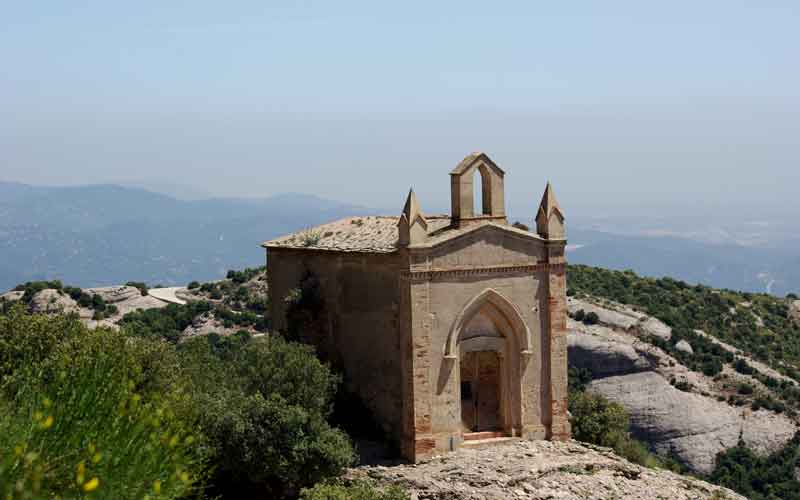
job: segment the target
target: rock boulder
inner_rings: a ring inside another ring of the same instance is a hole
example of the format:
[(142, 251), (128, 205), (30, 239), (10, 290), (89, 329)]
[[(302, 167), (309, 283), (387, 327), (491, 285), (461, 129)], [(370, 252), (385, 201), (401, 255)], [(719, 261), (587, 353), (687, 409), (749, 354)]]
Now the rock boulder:
[(758, 452), (766, 454), (777, 450), (795, 434), (795, 426), (792, 421), (783, 415), (761, 410), (753, 412), (747, 408), (738, 408), (705, 396), (681, 391), (673, 387), (661, 376), (652, 371), (604, 378), (590, 382), (588, 389), (624, 406), (630, 415), (632, 431), (636, 437), (650, 443), (656, 451), (665, 456), (673, 454), (695, 471), (708, 474), (713, 470), (715, 457), (719, 452), (736, 445), (740, 432), (748, 446)]
[(47, 289), (39, 292), (34, 295), (30, 305), (31, 311), (35, 313), (64, 313), (79, 312), (80, 309), (76, 301), (64, 293), (54, 289)]
[(567, 335), (568, 343), (568, 353), (569, 365), (590, 370), (595, 378), (634, 373), (650, 369), (650, 365), (645, 357), (640, 355), (631, 345), (613, 341), (573, 330), (569, 330)]
[(140, 297), (141, 293), (137, 288), (129, 286), (114, 286), (110, 287), (101, 287), (84, 289), (85, 292), (91, 295), (98, 295), (108, 304), (114, 304)]

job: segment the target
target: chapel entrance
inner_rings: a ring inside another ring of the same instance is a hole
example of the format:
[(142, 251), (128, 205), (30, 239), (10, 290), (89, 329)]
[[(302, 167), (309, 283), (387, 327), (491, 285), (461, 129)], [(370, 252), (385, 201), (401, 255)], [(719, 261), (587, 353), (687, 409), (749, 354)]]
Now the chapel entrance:
[(462, 425), (466, 433), (475, 432), (493, 432), (500, 431), (502, 427), (502, 421), (500, 413), (501, 405), (501, 358), (497, 351), (470, 351), (462, 354), (460, 365)]

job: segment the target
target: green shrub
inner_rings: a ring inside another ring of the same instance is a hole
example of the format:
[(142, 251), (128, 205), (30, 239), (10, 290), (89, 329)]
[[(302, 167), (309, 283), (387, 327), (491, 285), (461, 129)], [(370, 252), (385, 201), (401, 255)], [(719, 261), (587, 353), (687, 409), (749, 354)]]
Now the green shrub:
[(627, 434), (629, 426), (629, 418), (623, 407), (606, 399), (601, 396), (587, 392), (574, 392), (570, 394), (569, 409), (572, 416), (572, 431), (574, 439), (608, 447), (613, 447)]
[(190, 340), (181, 345), (181, 353), (194, 387), (193, 406), (202, 410), (200, 416), (203, 428), (214, 451), (217, 473), (216, 483), (226, 485), (225, 490), (258, 488), (267, 491), (274, 497), (298, 494), (299, 490), (326, 478), (337, 476), (354, 461), (354, 453), (346, 435), (328, 424), (333, 397), (340, 379), (314, 356), (313, 350), (306, 346), (286, 341), (278, 337), (253, 339), (237, 346), (210, 337)]
[(737, 388), (737, 392), (742, 395), (748, 395), (753, 394), (753, 388), (750, 384), (744, 383), (740, 383)]
[(320, 483), (309, 489), (302, 489), (300, 497), (301, 500), (409, 500), (410, 496), (401, 488), (395, 485), (390, 486), (380, 489), (372, 482), (364, 480), (358, 481), (354, 481), (349, 484), (336, 480), (338, 481), (328, 481)]
[(84, 334), (85, 329), (77, 318), (63, 315), (49, 316), (28, 314), (22, 306), (17, 304), (6, 314), (0, 316), (0, 385), (7, 386), (11, 383), (11, 379), (15, 378), (21, 368), (37, 365), (50, 355), (56, 347), (74, 338), (78, 338)]
[(189, 290), (193, 290), (199, 288), (200, 288), (200, 283), (197, 281), (191, 281), (187, 286), (187, 287)]
[(734, 447), (719, 454), (716, 458), (715, 468), (710, 477), (710, 481), (734, 490), (752, 500), (770, 500), (774, 499), (789, 500), (800, 500), (800, 483), (796, 476), (796, 469), (800, 464), (800, 434), (796, 434), (781, 450), (767, 457), (761, 456), (748, 449), (742, 440)]
[(585, 317), (583, 318), (583, 322), (587, 325), (594, 325), (598, 323), (599, 321), (599, 316), (594, 312), (588, 312), (590, 313), (586, 313)]
[(125, 315), (120, 322), (121, 327), (130, 335), (155, 339), (165, 339), (171, 342), (177, 342), (180, 338), (182, 332), (190, 325), (196, 317), (212, 310), (212, 305), (204, 301), (196, 301), (184, 305), (170, 304), (163, 308), (133, 311)]
[(573, 317), (574, 320), (581, 322), (585, 319), (586, 314), (584, 310), (582, 309), (578, 309), (580, 310), (576, 311)]
[(11, 384), (4, 384), (0, 425), (0, 491), (3, 497), (20, 494), (19, 490), (33, 498), (77, 498), (89, 493), (105, 498), (140, 499), (149, 494), (161, 498), (182, 498), (202, 488), (207, 467), (202, 438), (180, 395), (177, 359), (164, 344), (138, 339), (126, 339), (121, 333), (106, 329), (88, 330), (72, 319), (60, 320), (66, 323), (73, 322), (68, 333), (42, 351), (40, 343), (43, 338), (41, 317), (22, 315), (11, 319), (17, 334), (17, 342), (28, 347), (23, 349), (34, 362), (17, 370)]
[(622, 406), (601, 396), (587, 392), (572, 390), (569, 396), (569, 410), (572, 416), (571, 421), (573, 437), (578, 440), (602, 446), (613, 448), (617, 454), (632, 462), (648, 467), (667, 467), (675, 471), (680, 471), (681, 467), (677, 462), (661, 460), (651, 453), (645, 444), (630, 437), (629, 428), (630, 424), (628, 414)]

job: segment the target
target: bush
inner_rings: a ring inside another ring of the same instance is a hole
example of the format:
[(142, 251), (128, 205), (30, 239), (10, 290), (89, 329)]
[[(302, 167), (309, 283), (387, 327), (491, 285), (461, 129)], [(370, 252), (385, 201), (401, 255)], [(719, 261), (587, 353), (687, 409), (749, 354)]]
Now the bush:
[(572, 431), (574, 439), (608, 447), (614, 447), (620, 439), (627, 435), (629, 424), (628, 415), (620, 405), (611, 402), (601, 396), (585, 392), (574, 392), (570, 395), (569, 404), (569, 409), (572, 415)]
[(744, 395), (748, 395), (753, 394), (753, 388), (750, 384), (744, 383), (740, 383), (738, 386), (737, 390), (738, 394)]
[(194, 318), (212, 310), (212, 305), (201, 300), (184, 305), (170, 304), (163, 308), (133, 311), (123, 317), (119, 324), (129, 335), (157, 339), (163, 339), (176, 343), (185, 329), (192, 324)]
[(309, 489), (304, 489), (301, 491), (300, 500), (409, 500), (410, 496), (401, 488), (395, 485), (389, 486), (382, 489), (377, 488), (373, 482), (362, 480), (346, 484), (341, 481), (328, 481), (320, 483)]
[(751, 375), (754, 373), (754, 369), (742, 358), (737, 358), (734, 364), (734, 369), (739, 373), (747, 375)]
[(214, 451), (218, 468), (216, 482), (225, 486), (226, 490), (259, 488), (267, 491), (274, 497), (298, 494), (301, 489), (326, 478), (336, 476), (354, 462), (354, 454), (346, 435), (328, 424), (333, 397), (340, 379), (315, 357), (312, 348), (277, 338), (253, 339), (239, 347), (220, 344), (219, 339), (192, 339), (181, 346), (182, 355), (194, 385), (193, 406), (201, 410), (202, 426)]
[(585, 318), (586, 314), (584, 310), (583, 309), (579, 309), (579, 310), (575, 312), (574, 317), (573, 315), (574, 320), (582, 322)]
[(612, 402), (599, 395), (578, 391), (571, 391), (569, 398), (569, 409), (572, 416), (571, 420), (573, 437), (578, 440), (602, 446), (613, 448), (617, 454), (635, 463), (648, 467), (660, 467), (668, 465), (675, 471), (680, 467), (676, 464), (666, 464), (650, 453), (645, 444), (629, 437), (629, 416), (622, 406)]
[(719, 454), (716, 458), (716, 466), (709, 479), (715, 483), (730, 488), (747, 497), (754, 500), (770, 500), (774, 499), (789, 500), (800, 500), (800, 482), (796, 476), (796, 469), (800, 461), (800, 434), (796, 434), (781, 450), (767, 457), (760, 456), (748, 449), (742, 440), (734, 447)]
[(590, 313), (586, 313), (585, 317), (583, 318), (583, 322), (587, 325), (594, 325), (598, 323), (599, 321), (599, 316), (594, 312), (588, 312)]
[(193, 290), (199, 288), (200, 288), (200, 283), (197, 281), (191, 281), (187, 286), (187, 287), (189, 290)]
[(16, 371), (12, 384), (3, 384), (2, 415), (0, 419), (0, 491), (4, 497), (19, 494), (42, 498), (64, 497), (76, 498), (92, 492), (104, 498), (139, 499), (158, 490), (158, 498), (182, 498), (200, 489), (203, 485), (206, 468), (202, 436), (187, 412), (178, 391), (177, 360), (163, 344), (140, 340), (126, 340), (121, 333), (106, 329), (88, 330), (73, 319), (55, 319), (70, 329), (45, 351), (38, 344), (43, 339), (41, 318), (17, 313), (10, 321), (17, 333), (16, 341), (24, 347), (11, 353), (27, 352), (32, 363)]

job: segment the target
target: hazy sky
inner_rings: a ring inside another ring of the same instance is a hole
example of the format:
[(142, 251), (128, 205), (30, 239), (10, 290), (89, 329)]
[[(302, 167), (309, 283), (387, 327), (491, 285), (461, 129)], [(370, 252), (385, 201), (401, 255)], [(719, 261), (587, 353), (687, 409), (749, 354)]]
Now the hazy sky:
[(439, 210), (448, 206), (448, 171), (469, 151), (485, 150), (506, 170), (509, 205), (534, 209), (546, 181), (552, 180), (562, 204), (584, 213), (615, 206), (773, 205), (797, 207), (800, 178), (800, 2), (759, 1), (430, 2), (110, 1), (2, 2), (0, 14), (0, 179), (42, 184), (118, 182), (181, 184), (216, 196), (263, 196), (293, 190), (369, 205), (401, 209), (407, 187), (414, 185), (424, 209)]

